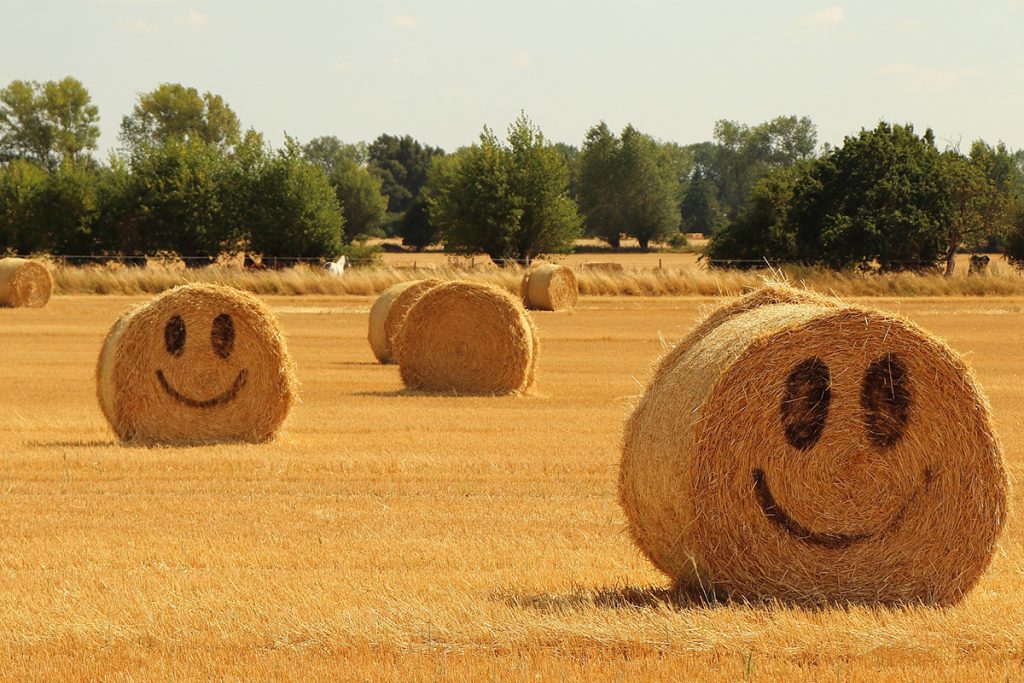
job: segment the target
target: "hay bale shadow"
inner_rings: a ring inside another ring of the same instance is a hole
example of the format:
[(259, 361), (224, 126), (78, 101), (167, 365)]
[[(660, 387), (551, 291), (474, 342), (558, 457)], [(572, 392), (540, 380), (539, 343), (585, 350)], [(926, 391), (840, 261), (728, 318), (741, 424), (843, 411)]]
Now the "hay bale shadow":
[(612, 610), (654, 610), (669, 609), (674, 611), (714, 609), (725, 607), (732, 604), (726, 595), (713, 592), (704, 593), (670, 587), (648, 587), (625, 586), (593, 589), (578, 588), (567, 593), (503, 594), (502, 601), (511, 606), (537, 610), (543, 612), (556, 612), (594, 607)]
[(28, 448), (37, 449), (72, 448), (98, 448), (115, 447), (119, 445), (119, 442), (113, 439), (107, 439), (105, 440), (70, 440), (42, 441), (32, 440), (25, 443)]

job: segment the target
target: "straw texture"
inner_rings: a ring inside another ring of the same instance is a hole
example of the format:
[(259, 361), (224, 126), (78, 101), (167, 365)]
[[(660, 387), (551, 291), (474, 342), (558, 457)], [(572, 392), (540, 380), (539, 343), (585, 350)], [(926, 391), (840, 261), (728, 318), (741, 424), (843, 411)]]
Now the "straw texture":
[(490, 285), (467, 282), (450, 282), (429, 289), (413, 303), (395, 340), (401, 378), (409, 389), (436, 392), (491, 395), (523, 393), (533, 383), (539, 346), (533, 323), (520, 302), (503, 290)]
[(53, 287), (53, 279), (48, 269), (41, 262), (17, 258), (1, 258), (0, 263), (0, 307), (43, 307), (51, 298)]
[(989, 562), (1006, 516), (1006, 481), (1001, 448), (991, 426), (988, 403), (962, 359), (942, 342), (903, 318), (794, 290), (767, 288), (714, 313), (668, 354), (625, 427), (619, 494), (635, 542), (656, 566), (686, 588), (726, 592), (745, 599), (777, 599), (802, 604), (841, 602), (954, 604), (973, 586)]
[(256, 296), (220, 285), (192, 284), (175, 288), (122, 315), (107, 335), (97, 365), (97, 392), (103, 414), (122, 441), (144, 444), (194, 444), (239, 441), (260, 443), (276, 436), (296, 396), (295, 368), (278, 323), (268, 308)]
[(520, 294), (526, 307), (534, 310), (557, 311), (570, 310), (574, 308), (578, 299), (578, 284), (576, 276), (570, 268), (556, 264), (544, 263), (534, 263), (524, 274), (520, 289)]

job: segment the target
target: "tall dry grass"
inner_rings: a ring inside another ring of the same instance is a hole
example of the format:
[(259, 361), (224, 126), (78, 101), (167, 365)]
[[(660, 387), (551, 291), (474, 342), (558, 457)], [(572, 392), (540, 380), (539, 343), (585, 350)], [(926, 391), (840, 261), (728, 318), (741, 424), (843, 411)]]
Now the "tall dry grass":
[[(464, 269), (448, 267), (419, 269), (376, 267), (349, 269), (342, 278), (321, 270), (304, 266), (275, 271), (248, 271), (220, 265), (188, 270), (151, 264), (144, 268), (110, 268), (102, 266), (60, 267), (53, 272), (58, 294), (154, 294), (187, 282), (222, 283), (262, 295), (376, 295), (397, 282), (430, 277), (445, 280), (467, 280), (492, 284), (517, 294), (524, 270), (518, 267)], [(972, 276), (963, 273), (947, 278), (940, 274), (838, 272), (820, 268), (787, 267), (775, 274), (819, 292), (848, 296), (920, 296), (943, 297), (1024, 295), (1024, 273), (1005, 264), (993, 265), (988, 275)], [(610, 271), (576, 270), (581, 294), (593, 296), (692, 296), (735, 295), (757, 286), (772, 273), (768, 271), (708, 270), (695, 266)]]

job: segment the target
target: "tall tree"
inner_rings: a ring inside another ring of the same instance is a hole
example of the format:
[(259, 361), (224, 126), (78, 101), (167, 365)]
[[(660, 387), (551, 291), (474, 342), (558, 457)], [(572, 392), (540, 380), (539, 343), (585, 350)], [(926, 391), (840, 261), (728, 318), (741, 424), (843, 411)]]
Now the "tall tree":
[(194, 88), (175, 83), (163, 83), (151, 92), (141, 94), (131, 114), (122, 118), (120, 138), (130, 151), (144, 147), (161, 145), (174, 138), (186, 142), (198, 141), (223, 147), (231, 147), (240, 141), (240, 124), (236, 115), (220, 96), (207, 92), (202, 95)]
[(793, 166), (797, 163), (814, 157), (817, 145), (816, 128), (808, 117), (780, 116), (752, 127), (725, 119), (715, 122), (713, 141), (690, 146), (704, 177), (714, 183), (721, 208), (726, 217), (734, 219), (744, 205), (751, 188), (763, 177), (775, 169)]
[(185, 256), (215, 256), (226, 246), (228, 222), (222, 209), (225, 154), (217, 148), (197, 140), (170, 139), (161, 145), (149, 148), (146, 154), (133, 156), (131, 163), (131, 203), (143, 249), (148, 253), (170, 251)]
[(662, 144), (630, 125), (623, 130), (620, 138), (616, 138), (603, 121), (588, 131), (580, 161), (580, 203), (589, 232), (617, 247), (623, 233), (636, 237), (643, 249), (647, 249), (652, 240), (664, 239), (677, 231), (679, 226), (679, 179), (680, 167), (677, 147)]
[(426, 181), (432, 158), (445, 154), (443, 150), (422, 144), (409, 135), (399, 136), (382, 134), (370, 144), (367, 150), (368, 163), (371, 171), (381, 179), (382, 190), (388, 200), (387, 212), (397, 215), (404, 214), (410, 207)]
[(297, 142), (288, 138), (283, 149), (270, 156), (260, 168), (251, 194), (245, 221), (249, 229), (250, 249), (263, 255), (336, 258), (341, 249), (345, 219), (334, 192), (323, 169), (303, 158), (302, 150)]
[(42, 83), (16, 80), (0, 91), (0, 158), (26, 158), (43, 164), (52, 169), (64, 162), (77, 163), (83, 160), (89, 151), (95, 150), (99, 136), (99, 116), (97, 107), (91, 103), (91, 97), (81, 82), (71, 77)]
[(618, 197), (619, 179), (618, 159), (621, 153), (621, 142), (603, 120), (587, 132), (581, 152), (579, 170), (578, 203), (583, 214), (583, 223), (586, 234), (603, 239), (614, 248), (620, 247), (622, 234), (625, 230)]
[(979, 153), (974, 160), (951, 150), (941, 154), (944, 189), (949, 211), (945, 226), (945, 275), (950, 276), (954, 275), (956, 251), (966, 243), (975, 242), (984, 237), (1004, 233), (1010, 218), (1011, 198), (1006, 192), (1000, 191), (997, 181), (987, 175), (985, 170), (993, 170), (984, 163), (991, 158)]
[(352, 144), (343, 142), (334, 135), (317, 137), (311, 140), (303, 146), (303, 157), (307, 160), (321, 165), (329, 177), (341, 161), (352, 161), (359, 165), (365, 165), (368, 161), (368, 149), (366, 143), (362, 142)]
[(846, 138), (843, 145), (817, 161), (795, 189), (787, 220), (796, 233), (798, 260), (841, 268), (870, 264), (874, 260), (885, 271), (919, 267), (937, 262), (943, 253), (944, 231), (948, 217), (948, 203), (941, 159), (931, 129), (919, 138), (911, 126), (892, 125), (882, 121), (877, 127)]
[(621, 191), (623, 197), (622, 214), (628, 233), (637, 239), (642, 249), (647, 250), (651, 241), (663, 240), (678, 232), (680, 221), (679, 196), (679, 180), (667, 150), (654, 139), (631, 126), (626, 126), (621, 135), (622, 150), (619, 177), (622, 184)]
[(681, 220), (681, 229), (686, 232), (700, 232), (706, 234), (711, 234), (720, 222), (719, 210), (714, 185), (704, 178), (702, 171), (698, 166), (694, 171), (686, 186), (680, 206)]
[(482, 251), (501, 265), (512, 259), (527, 260), (542, 254), (568, 250), (579, 233), (581, 222), (574, 204), (567, 194), (568, 177), (564, 157), (546, 141), (541, 132), (524, 114), (510, 126), (506, 144), (502, 144), (490, 129), (484, 127), (479, 143), (458, 153), (458, 161), (446, 166), (446, 172), (437, 176), (437, 186), (431, 189), (428, 199), (430, 219), (441, 228), (446, 247), (461, 251)]
[(368, 235), (379, 227), (385, 219), (388, 199), (381, 193), (381, 181), (363, 166), (348, 158), (342, 157), (335, 164), (329, 175), (329, 180), (343, 213), (345, 227), (344, 234), (346, 242), (350, 242), (356, 237)]

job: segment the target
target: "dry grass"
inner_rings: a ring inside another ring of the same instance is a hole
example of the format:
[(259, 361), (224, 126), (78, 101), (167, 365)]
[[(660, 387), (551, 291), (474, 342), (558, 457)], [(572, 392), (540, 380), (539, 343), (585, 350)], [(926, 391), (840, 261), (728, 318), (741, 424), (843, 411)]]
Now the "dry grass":
[[(365, 340), (370, 297), (271, 298), (299, 367), (303, 396), (281, 440), (269, 445), (147, 449), (117, 446), (95, 403), (92, 368), (105, 332), (133, 297), (56, 297), (41, 310), (1, 309), (0, 428), (0, 670), (3, 678), (22, 680), (259, 679), (322, 680), (841, 680), (845, 681), (1016, 680), (1024, 676), (1024, 550), (1020, 526), (1012, 516), (991, 568), (968, 598), (955, 608), (802, 610), (783, 606), (697, 605), (678, 600), (627, 539), (615, 491), (622, 421), (666, 338), (676, 340), (691, 326), (706, 299), (585, 298), (573, 314), (535, 314), (544, 346), (534, 396), (461, 398), (405, 394), (396, 367), (377, 365)], [(1024, 423), (1019, 337), (1024, 327), (1024, 299), (874, 302), (908, 315), (967, 354), (990, 397), (1010, 468), (1013, 501), (1019, 499)]]
[[(467, 280), (492, 284), (518, 295), (523, 277), (523, 269), (476, 265), (470, 268), (468, 261), (459, 265), (411, 268), (394, 265), (351, 269), (341, 278), (322, 270), (303, 266), (279, 271), (246, 271), (222, 265), (190, 270), (154, 265), (144, 268), (109, 268), (101, 266), (58, 268), (53, 272), (57, 294), (153, 294), (187, 282), (223, 283), (262, 295), (374, 295), (399, 282), (418, 279)], [(649, 257), (618, 272), (585, 269), (578, 255), (562, 260), (575, 268), (581, 296), (696, 296), (735, 295), (758, 286), (769, 273), (765, 271), (727, 271), (703, 269), (691, 254), (625, 254), (622, 259)], [(994, 264), (988, 276), (968, 276), (966, 264), (955, 277), (899, 273), (881, 275), (837, 272), (816, 268), (787, 267), (782, 271), (787, 278), (816, 291), (844, 296), (1024, 296), (1024, 273), (1001, 261)]]

